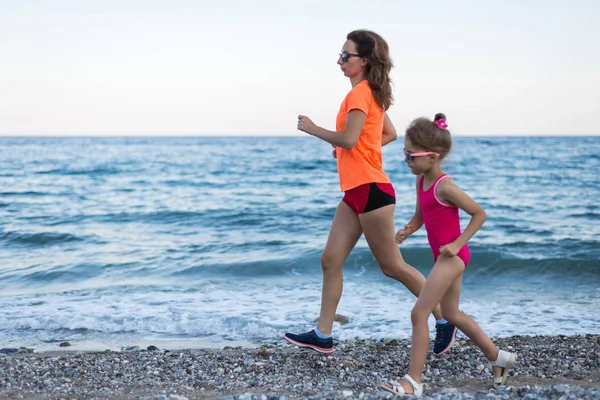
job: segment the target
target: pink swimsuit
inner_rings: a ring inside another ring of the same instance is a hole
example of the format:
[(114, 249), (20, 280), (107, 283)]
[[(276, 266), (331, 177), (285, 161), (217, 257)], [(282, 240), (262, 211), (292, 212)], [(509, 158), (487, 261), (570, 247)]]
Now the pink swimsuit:
[[(436, 194), (437, 186), (440, 181), (445, 178), (452, 179), (446, 174), (442, 174), (428, 190), (423, 190), (423, 183), (424, 177), (421, 177), (418, 186), (418, 193), (423, 220), (427, 233), (428, 240), (432, 250), (434, 261), (437, 261), (440, 254), (439, 248), (456, 240), (461, 234), (459, 215), (459, 211), (458, 207), (447, 205), (441, 202)], [(464, 262), (465, 268), (467, 267), (470, 257), (469, 247), (465, 244), (456, 255)]]

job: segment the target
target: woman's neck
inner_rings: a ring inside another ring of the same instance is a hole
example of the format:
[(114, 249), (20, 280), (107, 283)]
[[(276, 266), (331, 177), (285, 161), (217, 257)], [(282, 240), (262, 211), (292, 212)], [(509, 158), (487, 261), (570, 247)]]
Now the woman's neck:
[(358, 75), (360, 76), (350, 78), (350, 80), (352, 87), (354, 87), (364, 80), (366, 79), (364, 75), (360, 74), (362, 75)]

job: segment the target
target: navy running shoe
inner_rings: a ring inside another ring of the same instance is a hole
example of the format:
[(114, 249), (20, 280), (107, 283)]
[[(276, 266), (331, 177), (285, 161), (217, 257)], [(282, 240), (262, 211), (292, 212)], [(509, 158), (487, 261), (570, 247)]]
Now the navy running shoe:
[(448, 322), (444, 324), (436, 324), (436, 336), (434, 346), (434, 353), (439, 356), (443, 354), (449, 350), (453, 343), (455, 339), (457, 328)]
[(290, 343), (305, 348), (309, 348), (323, 354), (330, 354), (334, 352), (333, 345), (333, 341), (331, 337), (325, 339), (319, 338), (316, 334), (314, 330), (304, 333), (300, 334), (286, 333), (283, 338)]

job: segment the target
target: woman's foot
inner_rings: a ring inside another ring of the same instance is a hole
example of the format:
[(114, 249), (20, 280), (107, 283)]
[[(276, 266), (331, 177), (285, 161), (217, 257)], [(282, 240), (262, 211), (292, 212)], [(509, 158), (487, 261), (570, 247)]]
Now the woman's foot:
[(433, 350), (435, 354), (439, 356), (447, 352), (450, 348), (454, 342), (457, 328), (449, 322), (440, 324), (436, 322), (436, 336)]
[(286, 333), (283, 338), (290, 343), (300, 347), (309, 348), (323, 354), (330, 354), (334, 352), (333, 341), (331, 337), (327, 338), (319, 338), (314, 329), (308, 332), (300, 334)]

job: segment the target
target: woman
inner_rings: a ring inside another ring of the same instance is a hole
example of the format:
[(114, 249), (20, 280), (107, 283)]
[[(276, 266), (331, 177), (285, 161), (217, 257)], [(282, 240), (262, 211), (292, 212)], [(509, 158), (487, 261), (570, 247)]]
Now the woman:
[[(396, 139), (397, 135), (394, 127), (386, 112), (393, 102), (390, 74), (392, 66), (388, 44), (380, 35), (368, 30), (357, 30), (348, 34), (337, 62), (345, 76), (349, 78), (352, 88), (342, 103), (336, 121), (336, 131), (330, 131), (315, 125), (307, 116), (298, 116), (298, 129), (332, 144), (335, 148), (340, 185), (344, 195), (336, 210), (325, 249), (321, 257), (323, 280), (321, 308), (317, 328), (302, 334), (285, 333), (284, 337), (288, 342), (326, 354), (333, 352), (332, 329), (334, 317), (342, 292), (342, 266), (363, 232), (371, 251), (384, 274), (401, 282), (417, 297), (425, 281), (424, 276), (404, 261), (395, 240), (394, 218), (395, 194), (393, 187), (382, 166), (382, 146)], [(450, 347), (454, 339), (456, 328), (442, 319), (439, 304), (434, 311), (437, 333), (434, 353), (441, 354)]]

